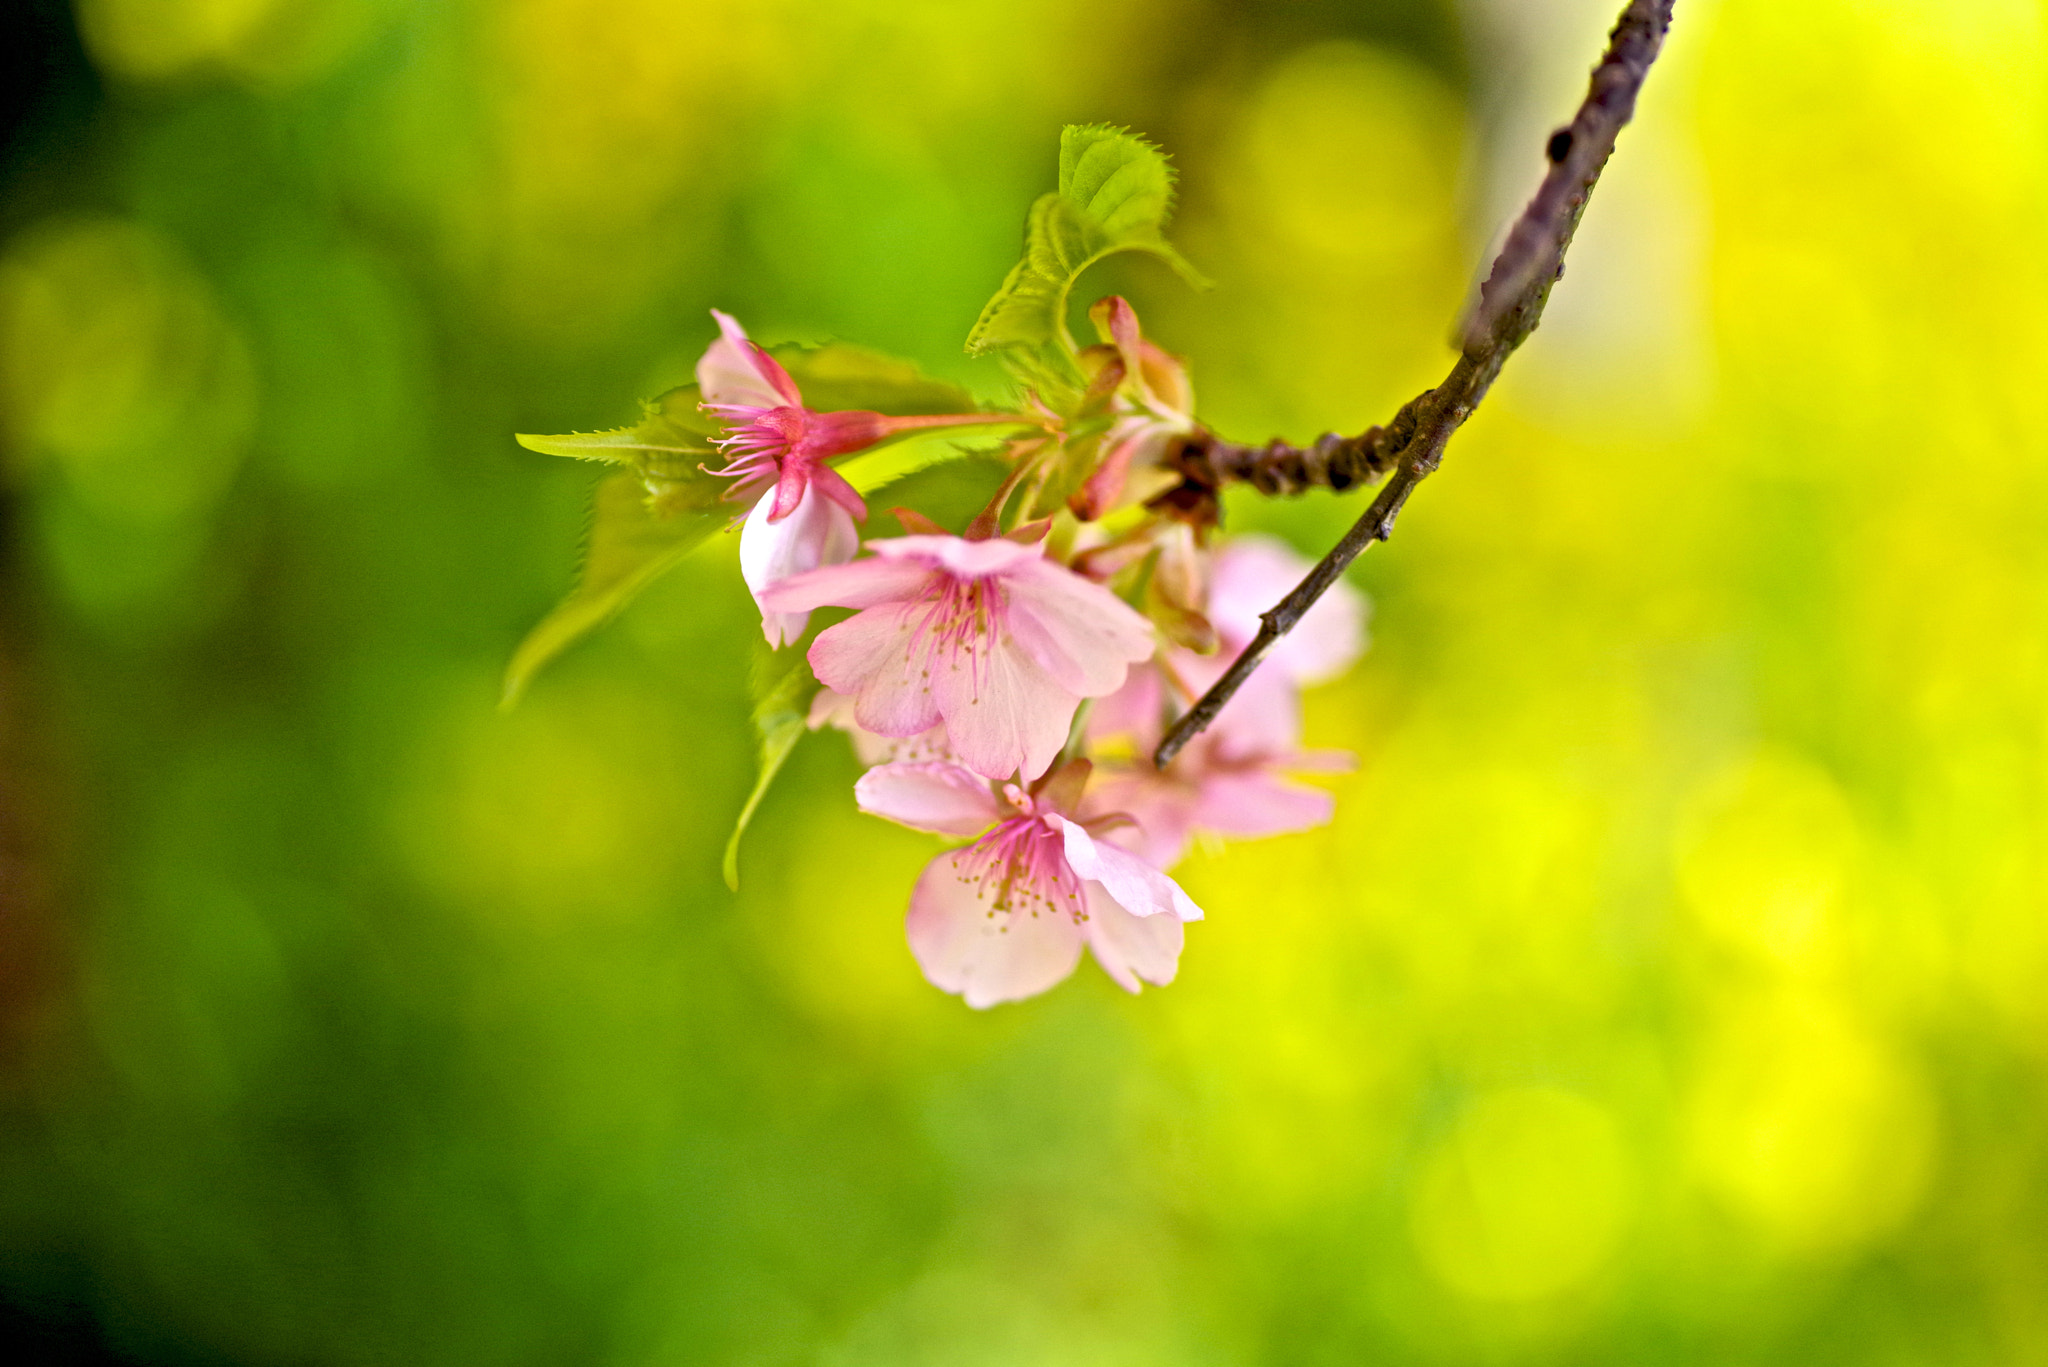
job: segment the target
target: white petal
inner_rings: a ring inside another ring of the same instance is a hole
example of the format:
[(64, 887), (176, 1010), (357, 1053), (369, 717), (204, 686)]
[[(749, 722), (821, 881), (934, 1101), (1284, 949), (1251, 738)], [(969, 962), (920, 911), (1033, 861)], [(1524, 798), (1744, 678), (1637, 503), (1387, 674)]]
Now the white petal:
[(1172, 878), (1157, 870), (1137, 856), (1094, 838), (1077, 822), (1057, 816), (1045, 818), (1063, 828), (1065, 850), (1069, 864), (1080, 878), (1101, 884), (1105, 892), (1129, 913), (1143, 918), (1166, 913), (1186, 922), (1203, 919), (1202, 911)]
[[(766, 590), (792, 577), (825, 566), (843, 565), (852, 559), (859, 545), (857, 528), (846, 510), (812, 486), (807, 488), (795, 510), (779, 523), (768, 520), (772, 499), (762, 498), (750, 512), (742, 529), (739, 556), (742, 575), (759, 604)], [(776, 647), (800, 638), (809, 620), (809, 611), (776, 611), (763, 607), (763, 630), (770, 645)]]
[(735, 320), (718, 310), (711, 310), (721, 329), (721, 336), (710, 345), (697, 363), (696, 375), (705, 403), (773, 408), (784, 404), (784, 398), (761, 372), (744, 332)]
[(1170, 985), (1176, 974), (1185, 934), (1182, 920), (1172, 916), (1134, 917), (1123, 909), (1099, 884), (1087, 884), (1089, 918), (1084, 928), (1087, 945), (1099, 964), (1120, 986), (1133, 993), (1141, 990), (1140, 980), (1159, 986)]

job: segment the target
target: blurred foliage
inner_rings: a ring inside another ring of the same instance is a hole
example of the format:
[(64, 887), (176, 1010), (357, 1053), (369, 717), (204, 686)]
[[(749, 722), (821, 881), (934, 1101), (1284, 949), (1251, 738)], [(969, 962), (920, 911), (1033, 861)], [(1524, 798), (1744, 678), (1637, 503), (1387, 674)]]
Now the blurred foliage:
[[(1360, 428), (1440, 376), (1448, 331), (1489, 232), (1535, 180), (1542, 136), (1574, 103), (1613, 0), (1260, 0), (491, 0), (79, 0), (74, 61), (43, 85), (9, 154), (0, 265), (0, 411), (7, 507), (4, 814), (46, 817), (34, 866), (6, 865), (6, 1104), (0, 1112), (0, 1288), (37, 1316), (82, 1316), (133, 1361), (704, 1364), (2015, 1363), (2048, 1356), (2048, 489), (2043, 462), (2044, 18), (2024, 0), (1682, 0), (1672, 45), (1592, 207), (1549, 316), (1385, 547), (1361, 563), (1380, 638), (1353, 678), (1312, 698), (1309, 742), (1358, 750), (1333, 829), (1198, 855), (1185, 880), (1206, 907), (1174, 988), (1131, 1000), (1090, 974), (1034, 1003), (976, 1015), (920, 982), (899, 922), (926, 840), (854, 813), (839, 739), (805, 739), (755, 816), (738, 896), (719, 865), (755, 761), (747, 682), (757, 620), (719, 535), (498, 715), (496, 673), (565, 586), (596, 471), (522, 451), (511, 432), (613, 428), (688, 375), (718, 305), (768, 340), (857, 339), (990, 395), (1004, 379), (960, 345), (1011, 260), (1062, 122), (1128, 124), (1175, 154), (1178, 242), (1220, 286), (1196, 296), (1138, 256), (1098, 269), (1192, 365), (1207, 421), (1244, 439)], [(1356, 499), (1229, 509), (1316, 550), (1355, 514)], [(975, 505), (985, 461), (920, 472), (919, 506)]]

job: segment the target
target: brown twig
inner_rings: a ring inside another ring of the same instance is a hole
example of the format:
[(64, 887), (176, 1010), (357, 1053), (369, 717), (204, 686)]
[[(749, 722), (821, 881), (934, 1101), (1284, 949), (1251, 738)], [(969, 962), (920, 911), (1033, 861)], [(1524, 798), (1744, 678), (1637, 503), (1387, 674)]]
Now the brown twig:
[(1591, 191), (1634, 109), (1636, 97), (1668, 29), (1674, 0), (1630, 0), (1611, 34), (1607, 52), (1593, 72), (1589, 92), (1570, 124), (1551, 135), (1545, 150), (1552, 165), (1497, 256), (1462, 335), (1462, 353), (1446, 380), (1407, 403), (1387, 426), (1352, 441), (1368, 442), (1375, 460), (1392, 472), (1366, 512), (1296, 588), (1262, 616), (1260, 631), (1216, 684), (1168, 731), (1153, 762), (1163, 769), (1187, 742), (1206, 728), (1269, 652), (1371, 542), (1386, 540), (1413, 489), (1438, 467), (1449, 439), (1483, 398), (1509, 355), (1535, 330)]

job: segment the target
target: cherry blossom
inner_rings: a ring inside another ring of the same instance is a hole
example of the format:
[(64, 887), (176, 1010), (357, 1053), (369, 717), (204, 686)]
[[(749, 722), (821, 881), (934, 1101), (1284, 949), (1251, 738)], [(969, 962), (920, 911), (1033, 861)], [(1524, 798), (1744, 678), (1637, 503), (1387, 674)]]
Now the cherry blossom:
[(954, 763), (892, 764), (873, 769), (855, 785), (861, 809), (922, 831), (979, 838), (930, 862), (913, 890), (905, 926), (912, 951), (929, 982), (979, 1008), (1036, 995), (1069, 976), (1085, 945), (1112, 979), (1131, 993), (1174, 980), (1186, 923), (1203, 918), (1201, 910), (1174, 881), (1140, 857), (1112, 843), (1107, 833), (1122, 821), (1111, 815), (1083, 821), (1074, 812), (1090, 766), (1077, 759), (1028, 792), (1011, 783), (997, 791), (981, 776)]
[(1128, 751), (1129, 759), (1110, 768), (1090, 798), (1090, 810), (1125, 812), (1137, 823), (1135, 847), (1156, 866), (1169, 869), (1180, 860), (1196, 833), (1250, 838), (1307, 829), (1329, 821), (1334, 806), (1329, 793), (1287, 779), (1289, 772), (1343, 770), (1352, 759), (1342, 751), (1301, 751), (1299, 688), (1340, 674), (1363, 647), (1363, 598), (1347, 585), (1337, 584), (1225, 707), (1211, 727), (1193, 739), (1163, 772), (1153, 767), (1148, 758), (1163, 734), (1170, 697), (1184, 706), (1209, 686), (1258, 631), (1258, 613), (1279, 600), (1309, 569), (1290, 549), (1269, 538), (1249, 536), (1230, 543), (1214, 557), (1206, 590), (1206, 614), (1222, 648), (1207, 656), (1179, 647), (1164, 650), (1155, 662), (1132, 669), (1123, 688), (1097, 705), (1089, 718), (1090, 741)]
[(1261, 751), (1236, 748), (1230, 728), (1218, 726), (1190, 741), (1163, 772), (1140, 756), (1127, 765), (1108, 770), (1102, 783), (1090, 793), (1086, 811), (1127, 815), (1136, 825), (1123, 841), (1153, 866), (1169, 870), (1181, 860), (1197, 832), (1242, 839), (1306, 830), (1329, 822), (1335, 803), (1329, 792), (1288, 780), (1288, 772), (1348, 770), (1353, 758), (1343, 751)]
[[(1231, 539), (1215, 556), (1210, 581), (1208, 615), (1223, 642), (1217, 674), (1249, 644), (1260, 628), (1260, 616), (1296, 587), (1313, 567), (1283, 542), (1268, 536), (1248, 534)], [(1316, 602), (1265, 659), (1260, 672), (1279, 672), (1299, 687), (1310, 687), (1340, 677), (1366, 647), (1367, 600), (1354, 587), (1340, 579)]]
[[(1219, 646), (1209, 655), (1178, 647), (1165, 649), (1146, 678), (1135, 670), (1125, 686), (1129, 694), (1099, 708), (1111, 720), (1132, 719), (1126, 728), (1135, 730), (1139, 717), (1152, 727), (1169, 696), (1185, 707), (1215, 683), (1258, 633), (1261, 613), (1282, 599), (1309, 571), (1310, 565), (1278, 539), (1248, 534), (1228, 542), (1215, 554), (1210, 568), (1205, 615)], [(1235, 751), (1282, 754), (1299, 745), (1299, 690), (1338, 677), (1365, 648), (1366, 599), (1356, 589), (1340, 580), (1309, 610), (1226, 705), (1214, 725), (1233, 733)], [(1147, 732), (1156, 745), (1157, 729)]]
[[(754, 503), (742, 531), (740, 555), (743, 578), (758, 601), (767, 586), (798, 573), (851, 560), (859, 547), (855, 522), (866, 517), (866, 505), (852, 485), (825, 462), (911, 430), (1015, 421), (1002, 415), (966, 414), (894, 417), (863, 410), (820, 412), (807, 408), (791, 375), (727, 314), (712, 310), (722, 332), (695, 367), (704, 407), (726, 426), (715, 444), (728, 456), (728, 464), (712, 473), (735, 481), (727, 500)], [(808, 622), (808, 612), (780, 613), (763, 609), (763, 631), (771, 647), (800, 638)]]
[(1063, 747), (1079, 700), (1112, 694), (1123, 684), (1130, 666), (1152, 656), (1155, 636), (1149, 623), (1106, 589), (1045, 558), (1040, 545), (926, 534), (869, 542), (872, 558), (817, 569), (774, 584), (757, 595), (765, 611), (795, 613), (833, 604), (862, 611), (818, 635), (807, 658), (823, 684), (853, 698), (857, 724), (881, 736), (908, 738), (943, 724), (951, 750), (966, 767), (989, 778), (1039, 775)]

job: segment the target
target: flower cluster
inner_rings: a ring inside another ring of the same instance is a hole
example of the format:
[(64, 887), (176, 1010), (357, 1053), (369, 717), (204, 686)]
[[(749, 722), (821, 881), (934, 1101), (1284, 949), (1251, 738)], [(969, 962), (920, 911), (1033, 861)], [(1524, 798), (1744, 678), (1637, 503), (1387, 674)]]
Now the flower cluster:
[[(1169, 497), (1176, 446), (1197, 430), (1185, 366), (1146, 338), (1126, 301), (1109, 297), (1090, 310), (1102, 342), (1071, 353), (1073, 382), (1050, 393), (1031, 387), (1013, 411), (888, 417), (871, 411), (813, 411), (787, 371), (728, 317), (697, 369), (704, 411), (717, 421), (729, 501), (745, 509), (739, 556), (771, 647), (803, 644), (816, 609), (852, 610), (808, 639), (806, 658), (817, 682), (809, 723), (846, 730), (869, 768), (854, 790), (862, 811), (967, 843), (934, 858), (912, 890), (907, 925), (910, 948), (929, 981), (979, 1007), (1038, 994), (1069, 975), (1085, 946), (1112, 979), (1132, 991), (1175, 978), (1185, 925), (1203, 913), (1168, 874), (1198, 837), (1250, 837), (1304, 829), (1329, 819), (1331, 798), (1291, 775), (1343, 766), (1347, 756), (1301, 750), (1298, 690), (1339, 674), (1363, 647), (1362, 601), (1343, 585), (1325, 597), (1203, 734), (1161, 771), (1148, 760), (1164, 729), (1246, 647), (1266, 609), (1308, 568), (1278, 543), (1252, 536), (1219, 542), (1212, 516), (1179, 508)], [(867, 506), (831, 462), (918, 428), (1004, 427), (1008, 475), (985, 509), (957, 533), (899, 509), (904, 535), (860, 537)]]

